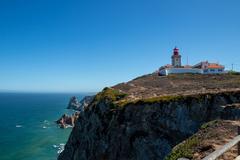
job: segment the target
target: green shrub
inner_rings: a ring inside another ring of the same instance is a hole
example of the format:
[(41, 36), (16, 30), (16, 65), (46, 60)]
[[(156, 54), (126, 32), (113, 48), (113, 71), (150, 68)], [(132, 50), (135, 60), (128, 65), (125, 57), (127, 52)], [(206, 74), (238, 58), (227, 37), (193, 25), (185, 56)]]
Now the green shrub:
[(218, 120), (215, 120), (205, 123), (200, 127), (201, 129), (205, 129), (213, 125), (218, 123)]
[(164, 159), (167, 160), (177, 160), (179, 158), (187, 158), (192, 159), (193, 157), (194, 152), (194, 148), (199, 145), (200, 141), (199, 140), (196, 136), (193, 136), (191, 137), (182, 143), (173, 148), (173, 149), (169, 155)]
[(96, 98), (93, 100), (98, 102), (105, 99), (106, 100), (112, 101), (113, 102), (121, 99), (127, 96), (127, 94), (119, 92), (120, 91), (110, 88), (104, 88), (103, 91), (98, 93), (95, 97)]
[(229, 71), (228, 74), (231, 75), (240, 75), (240, 72), (234, 71)]

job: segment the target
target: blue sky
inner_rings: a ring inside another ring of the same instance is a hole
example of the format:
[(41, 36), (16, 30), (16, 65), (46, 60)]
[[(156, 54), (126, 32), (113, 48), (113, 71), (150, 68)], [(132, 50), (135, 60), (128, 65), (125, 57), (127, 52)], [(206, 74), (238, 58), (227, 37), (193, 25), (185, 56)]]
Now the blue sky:
[(144, 74), (151, 73), (164, 64), (170, 63), (170, 57), (174, 46), (178, 46), (183, 57), (183, 63), (185, 63), (188, 55), (190, 65), (203, 60), (223, 63), (229, 69), (234, 62), (234, 68), (240, 71), (240, 58), (239, 54), (240, 40), (240, 19), (239, 0), (100, 0), (68, 0), (0, 0), (0, 91), (48, 92), (80, 92), (99, 91), (104, 87), (127, 81)]

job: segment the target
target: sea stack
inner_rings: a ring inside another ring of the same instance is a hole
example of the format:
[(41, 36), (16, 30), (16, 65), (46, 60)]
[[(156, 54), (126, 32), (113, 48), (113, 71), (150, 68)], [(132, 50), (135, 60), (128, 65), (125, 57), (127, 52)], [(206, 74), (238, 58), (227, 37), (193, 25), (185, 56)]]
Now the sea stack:
[(74, 96), (72, 97), (71, 98), (68, 105), (67, 109), (79, 110), (80, 106), (80, 104), (77, 98), (77, 97)]
[(94, 97), (95, 96), (86, 96), (79, 102), (77, 98), (74, 96), (70, 99), (69, 105), (68, 105), (67, 109), (71, 109), (79, 111), (83, 111), (86, 107), (88, 107), (89, 104), (93, 101)]
[(75, 124), (75, 123), (79, 116), (79, 112), (75, 112), (75, 113), (70, 116), (69, 116), (66, 114), (62, 115), (62, 116), (58, 121), (57, 119), (56, 123), (59, 124), (60, 128), (67, 128), (69, 126), (73, 127)]

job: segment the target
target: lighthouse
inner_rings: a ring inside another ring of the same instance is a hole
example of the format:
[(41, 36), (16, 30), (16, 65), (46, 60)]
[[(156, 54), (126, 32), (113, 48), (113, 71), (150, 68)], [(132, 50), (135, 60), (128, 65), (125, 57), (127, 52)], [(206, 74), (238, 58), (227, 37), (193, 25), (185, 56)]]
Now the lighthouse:
[(189, 64), (185, 65), (182, 66), (181, 61), (181, 56), (177, 47), (176, 46), (173, 50), (173, 53), (171, 57), (172, 61), (172, 65), (168, 64), (159, 68), (159, 70), (158, 74), (161, 76), (166, 76), (170, 74), (187, 74), (185, 73), (192, 74), (221, 74), (228, 73), (224, 70), (225, 68), (224, 66), (217, 63), (210, 63), (207, 61), (203, 61), (193, 66), (187, 65)]
[(173, 51), (173, 54), (171, 58), (172, 58), (172, 66), (177, 68), (181, 67), (181, 55), (179, 54), (179, 50), (176, 46)]

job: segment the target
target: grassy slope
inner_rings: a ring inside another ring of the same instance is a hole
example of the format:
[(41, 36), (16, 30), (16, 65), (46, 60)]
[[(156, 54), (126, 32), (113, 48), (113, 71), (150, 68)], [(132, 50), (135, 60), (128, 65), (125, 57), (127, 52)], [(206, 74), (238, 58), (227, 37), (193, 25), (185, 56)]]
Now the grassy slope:
[[(174, 147), (171, 153), (167, 156), (165, 160), (175, 160), (183, 157), (196, 160), (199, 160), (203, 158), (222, 146), (227, 143), (236, 136), (237, 136), (237, 125), (239, 125), (239, 121), (233, 121), (215, 120), (202, 125), (198, 132), (191, 137)], [(237, 156), (237, 152), (236, 148), (233, 148), (222, 156), (220, 159), (228, 160), (232, 160), (233, 159)]]

